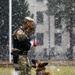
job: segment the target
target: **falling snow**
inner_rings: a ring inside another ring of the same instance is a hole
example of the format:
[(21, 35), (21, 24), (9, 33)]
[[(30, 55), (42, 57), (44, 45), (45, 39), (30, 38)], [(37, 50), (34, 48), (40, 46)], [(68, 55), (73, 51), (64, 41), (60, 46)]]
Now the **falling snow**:
[[(75, 10), (75, 6), (74, 2), (71, 8), (70, 7), (66, 2), (67, 1), (63, 2), (57, 2), (55, 0), (53, 1), (56, 2), (56, 5), (55, 7), (51, 5), (50, 11), (48, 12), (53, 11), (53, 13), (51, 12), (52, 14), (50, 15), (56, 15), (55, 19), (54, 17), (55, 22), (58, 22), (53, 24), (57, 24), (55, 26), (56, 37), (55, 34), (53, 34), (55, 39), (54, 40), (54, 44), (51, 48), (50, 46), (50, 50), (48, 47), (44, 48), (44, 50), (38, 52), (38, 53), (34, 51), (34, 47), (33, 49), (32, 47), (33, 50), (29, 52), (32, 52), (30, 53), (28, 53), (32, 55), (29, 55), (32, 56), (32, 59), (35, 55), (35, 58), (46, 59), (48, 60), (49, 58), (54, 60), (55, 58), (55, 60), (58, 59), (64, 60), (69, 59), (68, 57), (71, 53), (70, 54), (69, 49), (73, 48), (71, 46), (73, 45), (74, 50), (75, 49), (75, 32), (74, 28), (73, 28), (72, 28), (72, 24), (75, 26), (75, 13), (72, 20), (72, 22), (73, 22), (70, 26), (71, 21), (70, 18), (71, 16), (69, 15), (73, 12), (74, 14)], [(0, 7), (0, 15), (1, 13), (0, 18), (0, 50), (1, 56), (0, 54), (0, 59), (3, 59), (4, 61), (4, 56), (2, 56), (6, 53), (7, 53), (6, 55), (8, 58), (9, 40), (9, 18), (8, 20), (9, 15), (8, 12), (9, 14), (8, 8), (9, 10), (8, 1), (1, 0)], [(24, 2), (23, 5), (20, 1), (19, 3), (19, 0), (15, 0), (17, 1), (13, 1), (13, 13), (12, 15), (13, 19), (12, 24), (13, 22), (12, 27), (13, 31), (17, 28), (22, 25), (23, 21), (22, 21), (26, 15), (23, 14), (25, 14), (23, 10), (24, 8), (24, 6), (20, 8), (19, 6), (22, 4), (23, 6)], [(43, 40), (46, 39), (50, 39), (48, 38), (42, 38), (45, 36), (42, 34), (38, 34), (37, 38), (37, 42), (39, 46), (45, 43)], [(39, 21), (36, 21), (40, 24), (42, 24), (44, 18), (42, 13), (40, 11), (36, 14), (38, 14), (37, 19)], [(75, 58), (75, 53), (72, 53), (73, 57), (74, 60)], [(64, 43), (63, 47), (60, 47), (63, 45), (60, 43)], [(73, 31), (71, 34), (71, 27), (72, 29)], [(49, 33), (48, 29), (47, 31), (47, 35)], [(73, 34), (72, 38), (71, 36), (69, 35)], [(65, 42), (68, 42), (68, 44), (65, 44)], [(48, 22), (48, 21), (46, 18), (45, 20)], [(30, 42), (33, 44), (33, 41)], [(50, 43), (51, 43), (51, 41), (47, 42)], [(6, 52), (2, 52), (2, 50), (4, 51)], [(7, 5), (7, 6), (4, 5), (8, 4)], [(55, 9), (56, 7), (57, 11)], [(47, 10), (46, 8), (45, 12)], [(69, 36), (70, 36), (70, 38), (68, 38)], [(27, 11), (28, 12), (29, 12), (29, 10)], [(31, 53), (33, 53), (33, 56), (32, 54)], [(46, 1), (45, 3), (47, 3)], [(26, 11), (26, 9), (24, 10)], [(70, 10), (70, 14), (69, 12)], [(30, 14), (26, 14), (28, 15)], [(37, 25), (36, 28), (37, 29)], [(35, 30), (37, 31), (39, 30)], [(72, 51), (74, 52), (75, 52), (75, 51)], [(40, 28), (40, 25), (39, 26)], [(48, 45), (49, 47), (49, 44)]]

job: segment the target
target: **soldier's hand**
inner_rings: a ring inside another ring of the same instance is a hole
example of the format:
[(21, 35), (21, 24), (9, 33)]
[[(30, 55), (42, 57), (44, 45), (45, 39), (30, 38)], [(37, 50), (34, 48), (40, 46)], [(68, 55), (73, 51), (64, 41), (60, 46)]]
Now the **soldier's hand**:
[(32, 21), (29, 26), (30, 31), (31, 30), (34, 30), (35, 29), (35, 25)]

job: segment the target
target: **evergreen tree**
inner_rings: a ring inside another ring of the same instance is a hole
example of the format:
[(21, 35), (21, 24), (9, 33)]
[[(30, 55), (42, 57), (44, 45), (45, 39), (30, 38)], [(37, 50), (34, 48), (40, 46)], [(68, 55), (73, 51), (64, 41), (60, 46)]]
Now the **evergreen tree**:
[(25, 17), (30, 15), (30, 11), (28, 9), (29, 4), (28, 3), (26, 0), (12, 0), (12, 24), (13, 30), (14, 30), (23, 24), (24, 20)]
[(3, 59), (5, 59), (3, 60), (8, 59), (8, 47), (9, 33), (9, 0), (5, 1), (7, 0), (0, 0), (0, 57), (1, 61)]
[(9, 27), (9, 0), (5, 1), (7, 0), (0, 0), (0, 45), (5, 48), (6, 48), (6, 46), (8, 43), (9, 29), (8, 31)]
[(72, 60), (73, 58), (73, 45), (74, 47), (73, 40), (73, 16), (75, 12), (74, 8), (75, 8), (74, 4), (75, 6), (75, 1), (73, 0), (69, 0), (67, 1), (63, 0), (63, 2), (65, 5), (65, 11), (64, 9), (65, 14), (65, 18), (69, 20), (66, 22), (66, 27), (70, 34), (70, 46), (68, 50), (67, 51), (68, 54), (67, 55), (68, 59)]
[(49, 15), (54, 14), (58, 12), (58, 7), (59, 9), (58, 5), (59, 1), (58, 3), (59, 0), (46, 0), (48, 1), (47, 4), (48, 10), (47, 11), (47, 15)]

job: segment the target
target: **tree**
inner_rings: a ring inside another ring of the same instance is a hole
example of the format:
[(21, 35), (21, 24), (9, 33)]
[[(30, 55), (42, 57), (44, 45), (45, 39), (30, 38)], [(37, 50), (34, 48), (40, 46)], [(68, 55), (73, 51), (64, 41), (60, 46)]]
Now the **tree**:
[(9, 0), (5, 1), (7, 0), (0, 0), (0, 54), (2, 57), (0, 58), (2, 59), (0, 60), (5, 59), (3, 60), (8, 59), (8, 47), (9, 33)]
[(7, 0), (8, 1), (4, 0), (1, 0), (0, 3), (0, 45), (5, 48), (6, 48), (6, 47), (8, 43), (8, 39), (9, 37), (8, 38), (9, 34), (9, 30), (8, 32), (9, 26), (9, 1)]
[(74, 0), (70, 0), (66, 1), (64, 0), (65, 8), (65, 12), (64, 10), (66, 17), (66, 18), (70, 19), (66, 22), (67, 28), (68, 32), (69, 30), (70, 36), (70, 46), (68, 50), (68, 59), (71, 59), (69, 60), (73, 59), (73, 45), (74, 47), (73, 40), (73, 16), (75, 12), (74, 8), (75, 8), (74, 6), (75, 2)]
[(26, 0), (12, 0), (12, 26), (13, 30), (14, 30), (20, 26), (21, 26), (24, 21), (24, 19), (25, 17), (30, 15), (30, 11), (28, 9), (29, 4), (28, 3)]
[[(48, 1), (47, 6), (48, 10), (47, 8), (46, 14), (48, 15), (48, 25), (49, 23), (48, 27), (49, 29), (48, 29), (50, 33), (50, 16), (51, 15), (55, 15), (59, 13), (59, 10), (60, 0), (46, 0)], [(51, 55), (52, 51), (49, 50), (49, 59), (51, 58), (52, 54)], [(49, 35), (49, 41), (48, 39), (49, 43), (49, 48), (50, 50), (50, 34)], [(58, 21), (57, 22), (58, 24)]]
[[(68, 50), (68, 59), (73, 59), (73, 39), (72, 41), (73, 35), (73, 17), (74, 11), (75, 5), (74, 7), (75, 1), (73, 0), (46, 0), (49, 2), (47, 3), (48, 11), (49, 13), (47, 14), (57, 14), (57, 12), (60, 16), (66, 18), (64, 19), (70, 19), (68, 20), (67, 20), (66, 25), (66, 27), (70, 34), (70, 48)], [(62, 9), (62, 5), (64, 5), (64, 9)]]

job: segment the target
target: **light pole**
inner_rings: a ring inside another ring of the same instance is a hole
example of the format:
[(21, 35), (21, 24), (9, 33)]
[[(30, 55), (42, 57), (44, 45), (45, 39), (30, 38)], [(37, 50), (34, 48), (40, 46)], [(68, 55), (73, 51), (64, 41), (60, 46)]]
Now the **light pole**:
[(12, 48), (12, 0), (9, 0), (9, 61), (11, 64), (12, 60), (11, 52)]
[(50, 15), (48, 15), (48, 44), (49, 56), (49, 60), (50, 58)]

